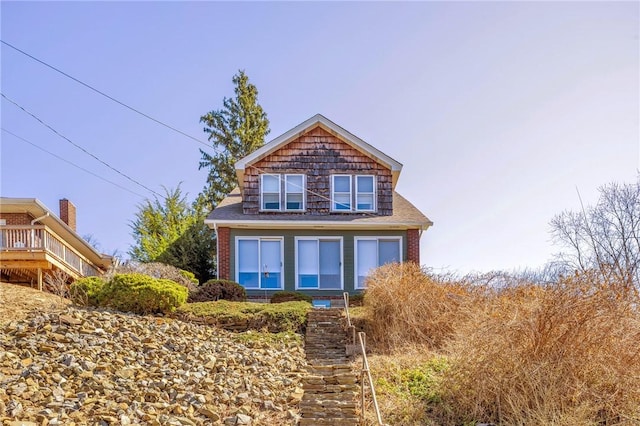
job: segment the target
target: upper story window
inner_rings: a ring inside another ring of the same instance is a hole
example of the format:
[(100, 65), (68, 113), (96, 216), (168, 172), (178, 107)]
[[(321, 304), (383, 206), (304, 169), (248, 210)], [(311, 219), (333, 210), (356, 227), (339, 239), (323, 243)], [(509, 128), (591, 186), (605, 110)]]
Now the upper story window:
[(341, 211), (351, 211), (351, 175), (332, 175), (332, 210)]
[(293, 175), (288, 173), (285, 177), (285, 210), (304, 210), (304, 192), (305, 187), (304, 182), (304, 175), (297, 174)]
[(359, 211), (376, 211), (376, 190), (375, 176), (371, 175), (332, 175), (332, 210), (340, 212)]
[(277, 174), (261, 174), (261, 187), (260, 191), (261, 201), (261, 211), (303, 211), (305, 208), (304, 204), (305, 196), (305, 176), (301, 174), (287, 174), (283, 175)]
[(371, 211), (375, 210), (375, 181), (374, 176), (356, 176), (356, 210), (361, 211)]
[(280, 175), (264, 174), (261, 177), (261, 206), (262, 210), (280, 210)]

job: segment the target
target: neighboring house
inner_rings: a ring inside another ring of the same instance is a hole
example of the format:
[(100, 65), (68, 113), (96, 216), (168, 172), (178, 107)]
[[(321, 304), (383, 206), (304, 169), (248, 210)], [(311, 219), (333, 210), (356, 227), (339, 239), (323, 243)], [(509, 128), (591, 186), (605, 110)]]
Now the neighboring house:
[(365, 278), (371, 270), (385, 263), (412, 261), (420, 264), (419, 241), (422, 233), (433, 223), (407, 200), (394, 191), (403, 165), (324, 117), (319, 113), (235, 163), (239, 185), (209, 215), (204, 222), (216, 231), (218, 278), (233, 280), (243, 285), (251, 298), (269, 297), (276, 290), (302, 291), (319, 299), (334, 299), (345, 291), (352, 293), (365, 289)]
[(0, 281), (27, 284), (42, 289), (44, 276), (62, 271), (72, 279), (103, 274), (111, 264), (112, 257), (99, 253), (86, 241), (76, 233), (76, 207), (67, 199), (60, 200), (60, 216), (58, 217), (37, 199), (0, 197)]

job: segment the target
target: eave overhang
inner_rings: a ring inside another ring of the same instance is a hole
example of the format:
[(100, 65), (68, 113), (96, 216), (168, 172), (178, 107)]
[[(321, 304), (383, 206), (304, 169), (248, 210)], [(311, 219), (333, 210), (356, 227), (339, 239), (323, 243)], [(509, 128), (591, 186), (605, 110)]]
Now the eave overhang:
[(244, 221), (230, 220), (214, 220), (206, 219), (204, 222), (212, 229), (219, 227), (226, 227), (234, 229), (315, 229), (338, 230), (382, 230), (389, 229), (400, 230), (415, 229), (426, 230), (434, 224), (431, 221), (423, 223), (411, 223), (375, 222), (371, 221), (361, 222), (328, 221), (290, 220), (286, 221), (278, 220), (271, 221), (263, 220), (248, 220)]

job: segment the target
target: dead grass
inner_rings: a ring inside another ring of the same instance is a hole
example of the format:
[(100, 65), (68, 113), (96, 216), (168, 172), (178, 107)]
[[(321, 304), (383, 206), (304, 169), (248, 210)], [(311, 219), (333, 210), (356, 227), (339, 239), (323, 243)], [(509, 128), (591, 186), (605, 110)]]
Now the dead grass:
[(472, 420), (492, 421), (507, 424), (542, 424), (565, 425), (588, 424), (612, 425), (640, 423), (640, 321), (637, 295), (624, 292), (613, 286), (597, 283), (594, 276), (581, 274), (544, 288), (532, 285), (504, 290), (474, 311), (471, 320), (460, 323), (446, 350), (452, 367), (446, 376), (443, 399), (454, 411), (448, 420), (456, 422)]
[(27, 317), (28, 313), (35, 310), (44, 311), (61, 310), (72, 302), (57, 295), (18, 285), (0, 282), (0, 326), (10, 321), (23, 319)]
[(452, 334), (463, 310), (468, 304), (471, 293), (467, 287), (453, 281), (440, 281), (436, 277), (427, 275), (416, 263), (407, 263), (403, 264), (388, 264), (377, 269), (367, 278), (367, 291), (364, 298), (364, 303), (369, 320), (365, 328), (368, 336), (379, 351), (390, 351), (408, 344), (426, 345), (433, 349), (441, 346)]
[[(389, 265), (375, 272), (371, 277), (365, 299), (365, 328), (374, 338), (377, 352), (385, 351), (386, 355), (373, 355), (370, 362), (375, 377), (381, 381), (381, 398), (385, 421), (400, 424), (428, 424), (449, 425), (482, 422), (528, 425), (640, 425), (640, 301), (636, 292), (624, 290), (619, 286), (598, 282), (595, 274), (576, 275), (544, 287), (524, 282), (498, 289), (473, 286), (460, 280), (450, 280), (429, 276), (414, 265)], [(433, 359), (442, 359), (442, 368), (434, 376)], [(402, 353), (412, 354), (413, 362), (403, 362)]]

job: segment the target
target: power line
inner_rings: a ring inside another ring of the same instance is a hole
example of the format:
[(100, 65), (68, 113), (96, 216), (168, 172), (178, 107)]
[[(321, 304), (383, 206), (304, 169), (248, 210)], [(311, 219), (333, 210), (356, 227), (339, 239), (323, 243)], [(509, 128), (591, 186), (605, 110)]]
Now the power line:
[[(111, 96), (88, 84), (49, 64), (42, 60), (37, 58), (30, 54), (3, 40), (0, 40), (1, 43), (28, 57), (53, 70), (78, 83), (120, 105), (138, 114), (167, 128), (209, 148), (213, 148), (210, 144), (200, 140), (176, 128), (141, 111)], [(216, 151), (215, 146), (212, 150)]]
[[(211, 149), (215, 152), (220, 153), (217, 148), (186, 133), (147, 114), (111, 96), (80, 80), (36, 57), (3, 40), (0, 40), (1, 43), (28, 57), (33, 60), (55, 71), (97, 93), (140, 115), (188, 138)], [(57, 134), (73, 144), (70, 140), (60, 134), (41, 120), (2, 94), (2, 96), (20, 108)], [(84, 150), (83, 148), (78, 147), (104, 164), (146, 189), (163, 198), (161, 195), (121, 173), (93, 155)], [(335, 201), (330, 198), (306, 188), (302, 188), (306, 193), (315, 195), (320, 198), (333, 202)], [(372, 216), (376, 217), (375, 213), (367, 212), (359, 212), (367, 216)], [(267, 173), (266, 171), (252, 165), (250, 166), (263, 173)], [(282, 176), (278, 180), (283, 181)]]
[(0, 92), (1, 96), (14, 105), (39, 122), (60, 137), (64, 139), (74, 146), (112, 170), (139, 186), (159, 197), (164, 198), (163, 196), (153, 190), (110, 165), (81, 146), (75, 143), (35, 115), (11, 99), (7, 97), (4, 93)]
[(146, 198), (145, 196), (129, 189), (117, 183), (103, 177), (70, 161), (54, 153), (49, 151), (42, 147), (26, 139), (21, 137), (10, 131), (2, 127), (1, 130), (30, 145), (46, 153), (79, 169), (100, 179), (117, 187), (133, 194), (141, 197)]

